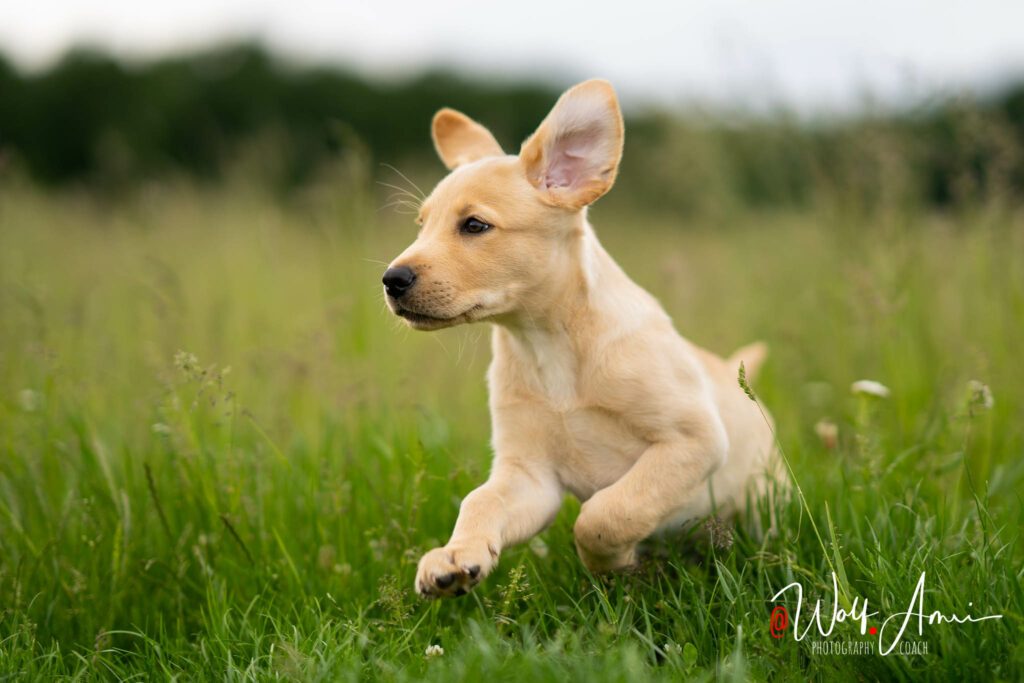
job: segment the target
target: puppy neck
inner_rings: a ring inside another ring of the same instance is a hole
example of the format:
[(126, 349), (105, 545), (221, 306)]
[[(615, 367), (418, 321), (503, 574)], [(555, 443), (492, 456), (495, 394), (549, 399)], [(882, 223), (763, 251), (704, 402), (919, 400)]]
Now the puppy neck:
[(660, 310), (647, 293), (631, 281), (601, 245), (585, 214), (581, 212), (579, 227), (570, 235), (563, 255), (564, 263), (555, 268), (552, 276), (526, 298), (519, 308), (494, 321), (499, 335), (508, 341), (503, 347), (531, 364), (566, 367), (576, 365), (570, 359), (587, 356), (590, 347), (601, 344), (610, 336), (617, 336), (640, 324), (653, 310)]

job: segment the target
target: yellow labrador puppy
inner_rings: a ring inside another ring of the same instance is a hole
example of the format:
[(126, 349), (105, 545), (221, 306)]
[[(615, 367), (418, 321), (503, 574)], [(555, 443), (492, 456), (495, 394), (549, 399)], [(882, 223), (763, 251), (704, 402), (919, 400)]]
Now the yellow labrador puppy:
[(736, 383), (740, 359), (752, 374), (764, 360), (765, 346), (754, 343), (725, 360), (682, 339), (655, 298), (630, 280), (600, 244), (586, 217), (586, 207), (612, 188), (623, 148), (623, 122), (614, 91), (606, 81), (590, 80), (567, 91), (517, 155), (505, 155), (489, 131), (459, 112), (444, 108), (434, 116), (432, 132), (436, 149), (450, 171), (420, 207), (418, 239), (391, 263), (383, 278), (389, 308), (415, 328), (427, 331), (480, 320), (493, 323), (493, 361), (488, 372), (494, 455), (489, 481), (465, 496), (450, 542), (423, 555), (414, 585), (426, 597), (459, 596), (492, 572), (503, 548), (531, 539), (553, 521), (567, 491), (583, 502), (574, 530), (579, 555), (587, 568), (596, 572), (621, 570), (635, 562), (638, 543), (658, 532), (679, 527), (712, 514), (740, 510), (778, 474), (770, 426)]

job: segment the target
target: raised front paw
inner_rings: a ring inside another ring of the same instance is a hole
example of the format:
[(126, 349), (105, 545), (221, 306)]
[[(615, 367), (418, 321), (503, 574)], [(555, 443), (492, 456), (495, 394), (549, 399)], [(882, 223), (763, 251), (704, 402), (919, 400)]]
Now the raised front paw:
[(489, 574), (497, 563), (498, 553), (486, 540), (477, 542), (462, 542), (431, 550), (422, 557), (419, 563), (415, 583), (416, 591), (425, 598), (456, 597), (464, 595)]

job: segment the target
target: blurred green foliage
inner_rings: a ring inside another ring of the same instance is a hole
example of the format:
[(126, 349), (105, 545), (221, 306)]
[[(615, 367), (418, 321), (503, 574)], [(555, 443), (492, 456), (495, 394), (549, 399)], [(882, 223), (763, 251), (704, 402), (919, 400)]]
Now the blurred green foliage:
[(443, 73), (428, 73), (413, 80), (389, 85), (370, 81), (337, 68), (298, 68), (279, 61), (256, 45), (237, 45), (140, 65), (127, 65), (96, 51), (74, 50), (47, 72), (23, 77), (10, 65), (0, 61), (0, 145), (23, 163), (33, 178), (48, 184), (90, 179), (124, 181), (169, 171), (182, 171), (205, 179), (221, 176), (241, 147), (260, 137), (273, 137), (284, 152), (278, 162), (278, 181), (288, 188), (303, 183), (316, 168), (347, 146), (365, 146), (378, 160), (391, 162), (429, 149), (427, 133), (431, 115), (443, 105), (456, 106), (477, 113), (498, 134), (507, 139), (524, 138), (552, 105), (551, 93), (536, 86), (474, 84)]
[[(279, 59), (256, 44), (237, 44), (145, 63), (126, 63), (96, 51), (76, 49), (44, 73), (22, 74), (0, 56), (0, 172), (21, 173), (47, 185), (78, 183), (116, 188), (171, 174), (183, 174), (204, 181), (222, 179), (240, 165), (256, 166), (270, 189), (287, 194), (305, 185), (349, 151), (363, 160), (408, 167), (433, 156), (427, 132), (431, 115), (443, 105), (461, 109), (489, 126), (508, 151), (515, 151), (548, 111), (558, 92), (540, 84), (472, 81), (448, 72), (431, 72), (399, 81), (372, 80), (337, 67), (298, 66)], [(767, 116), (717, 111), (629, 111), (626, 155), (621, 179), (630, 188), (613, 199), (667, 212), (704, 215), (736, 207), (804, 207), (825, 201), (868, 210), (906, 204), (943, 207), (968, 203), (1015, 202), (1024, 186), (1024, 84), (983, 101), (944, 99), (904, 113), (865, 114), (852, 119), (810, 121), (782, 111)]]

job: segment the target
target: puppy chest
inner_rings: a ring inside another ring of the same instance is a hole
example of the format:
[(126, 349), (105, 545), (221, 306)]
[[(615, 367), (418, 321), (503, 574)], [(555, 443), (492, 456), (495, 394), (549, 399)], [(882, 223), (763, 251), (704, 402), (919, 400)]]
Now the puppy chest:
[(596, 491), (615, 482), (631, 467), (647, 447), (648, 443), (637, 436), (626, 422), (618, 416), (596, 409), (566, 411), (562, 416), (564, 451), (559, 460), (559, 474), (563, 484), (579, 498), (586, 499)]

